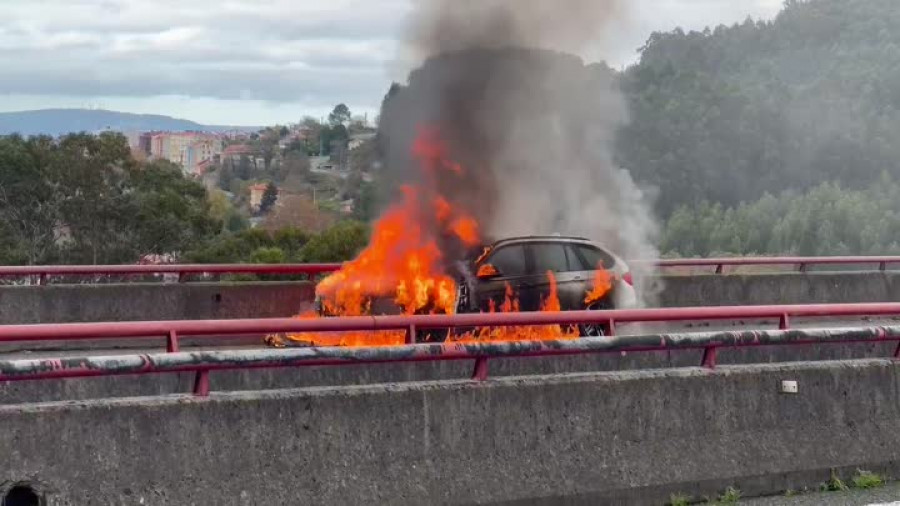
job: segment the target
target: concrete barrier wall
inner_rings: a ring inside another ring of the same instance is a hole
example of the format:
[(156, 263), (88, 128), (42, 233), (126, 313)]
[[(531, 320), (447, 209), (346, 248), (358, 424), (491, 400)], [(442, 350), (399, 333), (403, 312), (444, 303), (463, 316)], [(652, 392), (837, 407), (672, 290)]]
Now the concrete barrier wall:
[[(25, 286), (0, 286), (0, 324), (179, 319), (206, 319), (292, 316), (310, 307), (314, 294), (313, 286), (307, 282), (287, 283), (274, 282), (270, 283), (216, 283), (77, 285)], [(715, 305), (734, 305), (900, 301), (900, 273), (861, 272), (857, 273), (821, 273), (799, 274), (664, 276), (660, 278), (663, 288), (658, 298), (659, 304), (666, 307)]]
[[(265, 283), (213, 284), (142, 284), (29, 287), (0, 287), (0, 322), (9, 323), (263, 317), (291, 316), (307, 307), (314, 291), (309, 283)], [(821, 273), (807, 274), (671, 276), (662, 278), (665, 288), (660, 295), (660, 305), (675, 306), (835, 302), (871, 302), (900, 300), (900, 273), (865, 272), (861, 273)], [(323, 385), (346, 385), (467, 378), (473, 366), (467, 362), (372, 365), (337, 368), (307, 368), (288, 370), (226, 371), (211, 374), (211, 385), (214, 390), (249, 390)], [(178, 393), (191, 391), (193, 375), (176, 375), (78, 379), (31, 382), (0, 382), (0, 404)], [(490, 371), (493, 376), (506, 376), (693, 366), (701, 361), (698, 351), (647, 354), (582, 356), (550, 359), (515, 359), (490, 361)], [(731, 364), (809, 360), (832, 360), (890, 356), (892, 345), (859, 344), (842, 346), (778, 347), (720, 351), (719, 363)], [(92, 353), (94, 347), (110, 348), (111, 342), (31, 343), (23, 347), (33, 349), (64, 350), (71, 353)], [(123, 353), (135, 353), (137, 348), (165, 348), (162, 336), (157, 341), (116, 341)], [(258, 338), (228, 340), (233, 344), (259, 344)], [(23, 345), (2, 345), (0, 351), (15, 352)], [(198, 341), (186, 339), (184, 344)]]
[(114, 321), (137, 321), (201, 319), (257, 318), (292, 316), (309, 307), (314, 297), (314, 286), (307, 282), (260, 282), (254, 283), (147, 283), (88, 285), (0, 286), (0, 324), (15, 324)]
[(712, 274), (688, 276), (664, 276), (660, 278), (663, 288), (659, 296), (659, 305), (666, 307), (789, 304), (822, 303), (852, 303), (900, 301), (900, 272), (842, 272), (838, 273), (796, 273), (741, 275), (718, 275)]
[[(465, 381), (217, 394), (207, 400), (165, 397), (1, 407), (0, 485), (25, 484), (46, 495), (47, 506), (93, 504), (219, 504), (224, 505), (301, 504), (367, 505), (474, 504), (540, 505), (663, 504), (673, 492), (712, 497), (731, 484), (749, 495), (812, 487), (828, 479), (832, 470), (848, 474), (860, 468), (897, 477), (900, 455), (900, 366), (889, 360), (722, 367), (713, 373), (698, 368), (499, 379), (480, 384)], [(780, 380), (798, 380), (798, 395), (777, 393)]]

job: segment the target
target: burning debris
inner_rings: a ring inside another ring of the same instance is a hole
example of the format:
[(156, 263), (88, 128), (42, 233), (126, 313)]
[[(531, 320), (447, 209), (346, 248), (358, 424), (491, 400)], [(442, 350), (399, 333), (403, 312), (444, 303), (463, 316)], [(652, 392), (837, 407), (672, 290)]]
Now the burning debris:
[[(655, 230), (643, 196), (627, 174), (614, 166), (611, 147), (616, 129), (627, 117), (625, 104), (618, 92), (615, 73), (603, 64), (585, 65), (579, 57), (542, 48), (576, 51), (591, 42), (598, 30), (618, 13), (618, 2), (611, 0), (570, 0), (564, 9), (543, 0), (490, 0), (459, 2), (433, 0), (420, 2), (412, 19), (407, 50), (425, 63), (411, 73), (406, 86), (394, 85), (383, 103), (378, 133), (385, 178), (396, 196), (374, 225), (371, 242), (361, 254), (316, 287), (326, 315), (372, 315), (379, 300), (388, 299), (404, 314), (450, 314), (456, 311), (457, 280), (473, 276), (460, 262), (487, 237), (561, 233), (601, 238), (612, 249), (630, 258), (654, 258), (652, 235)], [(574, 337), (575, 329), (552, 328), (480, 329), (452, 340), (554, 339)], [(322, 345), (401, 344), (407, 339), (404, 332), (387, 332), (376, 335), (292, 336), (286, 339)], [(602, 299), (612, 287), (611, 275), (600, 268), (584, 301), (588, 306)], [(561, 310), (553, 273), (549, 273), (551, 288), (540, 305), (543, 311)], [(519, 311), (515, 293), (509, 287), (504, 302), (490, 311)]]

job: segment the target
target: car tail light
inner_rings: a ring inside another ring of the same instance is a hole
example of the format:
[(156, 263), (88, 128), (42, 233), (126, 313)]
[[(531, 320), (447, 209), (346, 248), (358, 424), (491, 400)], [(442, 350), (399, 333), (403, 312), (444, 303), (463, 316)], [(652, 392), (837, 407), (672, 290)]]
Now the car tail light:
[(623, 281), (625, 281), (629, 286), (633, 286), (633, 280), (631, 272), (630, 271), (625, 273), (622, 277)]

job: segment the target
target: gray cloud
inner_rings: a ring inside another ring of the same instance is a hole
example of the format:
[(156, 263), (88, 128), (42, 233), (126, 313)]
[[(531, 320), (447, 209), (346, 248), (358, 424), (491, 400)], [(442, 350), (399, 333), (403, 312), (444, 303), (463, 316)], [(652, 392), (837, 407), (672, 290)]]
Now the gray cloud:
[[(4, 15), (0, 21), (0, 110), (16, 109), (9, 96), (82, 97), (101, 100), (112, 97), (147, 98), (174, 95), (202, 100), (253, 100), (271, 103), (303, 103), (324, 106), (342, 101), (377, 108), (391, 78), (405, 79), (405, 70), (396, 64), (411, 4), (418, 0), (181, 0), (0, 0)], [(635, 52), (651, 31), (738, 21), (747, 15), (764, 16), (775, 13), (782, 0), (633, 0), (622, 26), (608, 26), (602, 52), (582, 51), (590, 59), (607, 59), (617, 64), (634, 60)]]
[(280, 102), (313, 95), (332, 103), (339, 101), (372, 102), (386, 89), (386, 64), (396, 52), (394, 39), (407, 4), (405, 0), (333, 0), (323, 7), (321, 2), (270, 1), (263, 4), (253, 1), (159, 1), (49, 0), (6, 6), (0, 29), (0, 94), (36, 94), (82, 96), (118, 96), (133, 97), (175, 94), (220, 99), (251, 99)]

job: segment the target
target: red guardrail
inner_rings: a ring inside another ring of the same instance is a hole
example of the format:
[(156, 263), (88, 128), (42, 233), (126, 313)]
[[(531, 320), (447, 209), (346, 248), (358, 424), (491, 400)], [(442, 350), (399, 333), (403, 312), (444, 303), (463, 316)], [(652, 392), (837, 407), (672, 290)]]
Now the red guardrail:
[[(542, 355), (619, 351), (650, 351), (677, 348), (704, 349), (703, 366), (714, 369), (717, 349), (721, 347), (824, 342), (875, 341), (900, 341), (900, 327), (867, 327), (863, 329), (813, 330), (789, 329), (791, 317), (900, 316), (900, 303), (755, 306), (593, 311), (358, 317), (349, 318), (180, 321), (21, 325), (0, 326), (0, 342), (133, 338), (166, 338), (168, 353), (117, 357), (79, 357), (44, 359), (0, 360), (0, 381), (164, 372), (196, 371), (195, 395), (208, 395), (208, 371), (216, 369), (432, 360), (475, 359), (474, 379), (486, 379), (488, 358), (501, 356)], [(763, 330), (669, 334), (655, 336), (611, 337), (555, 341), (504, 343), (472, 343), (450, 342), (438, 345), (413, 344), (416, 329), (433, 329), (507, 326), (603, 324), (614, 334), (616, 323), (745, 319), (749, 318), (779, 318), (779, 331)], [(407, 330), (406, 346), (350, 348), (313, 348), (277, 350), (179, 352), (180, 336), (224, 336), (278, 333), (296, 333)]]
[(337, 271), (342, 264), (322, 263), (320, 264), (198, 264), (130, 265), (68, 265), (46, 266), (0, 266), (0, 277), (39, 277), (39, 284), (45, 284), (49, 276), (81, 276), (104, 275), (120, 275), (124, 276), (141, 275), (177, 274), (181, 282), (191, 275), (218, 274), (254, 274), (315, 275)]
[(833, 265), (877, 265), (880, 271), (884, 271), (892, 264), (900, 264), (900, 256), (833, 256), (829, 257), (746, 257), (724, 258), (700, 258), (664, 259), (656, 261), (655, 265), (660, 268), (673, 267), (716, 267), (716, 273), (723, 274), (725, 266), (756, 266), (763, 265), (772, 266), (776, 265), (797, 266), (800, 272), (806, 272), (808, 266)]
[[(177, 274), (180, 281), (184, 281), (191, 275), (218, 274), (299, 275), (312, 276), (332, 272), (340, 268), (341, 263), (321, 263), (319, 264), (179, 264), (149, 265), (108, 265), (102, 266), (88, 265), (32, 266), (0, 266), (0, 277), (37, 277), (40, 284), (45, 284), (50, 276), (62, 276), (118, 275), (122, 276), (143, 275)], [(900, 256), (836, 256), (832, 257), (753, 257), (664, 259), (651, 262), (633, 261), (633, 265), (651, 263), (657, 268), (692, 267), (715, 267), (715, 273), (724, 273), (727, 266), (796, 266), (800, 272), (805, 272), (809, 266), (836, 265), (877, 265), (879, 270), (884, 271), (894, 264), (900, 265)]]

